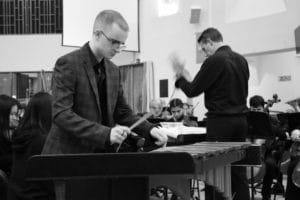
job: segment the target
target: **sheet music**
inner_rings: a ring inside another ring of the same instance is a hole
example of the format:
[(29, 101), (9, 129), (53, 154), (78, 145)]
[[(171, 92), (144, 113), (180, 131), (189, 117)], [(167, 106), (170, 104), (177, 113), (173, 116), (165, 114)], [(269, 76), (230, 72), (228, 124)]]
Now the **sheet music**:
[(161, 128), (168, 136), (175, 139), (179, 135), (197, 134), (206, 134), (206, 128), (202, 127), (192, 127), (182, 126), (179, 126), (175, 127), (167, 127), (169, 128), (163, 127)]

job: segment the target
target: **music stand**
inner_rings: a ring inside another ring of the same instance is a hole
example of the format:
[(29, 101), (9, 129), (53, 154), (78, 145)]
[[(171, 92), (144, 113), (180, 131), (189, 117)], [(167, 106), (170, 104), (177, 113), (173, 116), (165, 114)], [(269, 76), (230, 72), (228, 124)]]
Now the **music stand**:
[(298, 112), (294, 113), (282, 113), (277, 115), (280, 122), (284, 124), (287, 124), (288, 126), (288, 132), (290, 132), (295, 129), (300, 128), (300, 113)]
[(273, 138), (275, 137), (275, 133), (273, 132), (269, 116), (267, 113), (261, 112), (250, 111), (247, 115), (248, 129), (248, 133), (247, 137), (251, 139), (252, 142), (255, 139), (261, 138), (262, 139)]

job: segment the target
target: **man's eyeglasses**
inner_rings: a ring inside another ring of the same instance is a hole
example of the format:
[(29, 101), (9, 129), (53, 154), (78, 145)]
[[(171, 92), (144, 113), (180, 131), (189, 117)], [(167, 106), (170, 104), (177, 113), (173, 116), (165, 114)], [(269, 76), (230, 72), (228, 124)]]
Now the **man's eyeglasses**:
[(115, 39), (109, 37), (102, 31), (100, 31), (101, 34), (109, 41), (110, 41), (113, 46), (120, 50), (124, 50), (126, 48), (126, 44), (125, 46), (124, 42), (119, 41)]

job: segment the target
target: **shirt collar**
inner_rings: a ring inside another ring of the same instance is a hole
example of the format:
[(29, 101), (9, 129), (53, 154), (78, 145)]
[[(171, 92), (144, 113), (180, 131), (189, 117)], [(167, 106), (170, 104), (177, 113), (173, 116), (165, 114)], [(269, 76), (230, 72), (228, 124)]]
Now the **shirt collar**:
[(226, 50), (224, 51), (231, 50), (231, 48), (227, 45), (223, 45), (219, 47), (216, 51), (217, 52), (222, 51)]
[[(92, 64), (94, 66), (99, 64), (100, 62), (99, 63), (95, 55), (92, 51), (91, 46), (90, 48), (90, 43), (88, 43), (87, 47), (89, 56)], [(102, 62), (102, 61), (104, 58), (100, 61)]]

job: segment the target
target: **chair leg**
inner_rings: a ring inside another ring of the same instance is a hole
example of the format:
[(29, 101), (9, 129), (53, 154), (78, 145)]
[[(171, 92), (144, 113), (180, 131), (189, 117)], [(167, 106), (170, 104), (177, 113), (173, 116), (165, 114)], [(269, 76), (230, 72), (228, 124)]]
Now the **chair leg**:
[(251, 176), (250, 180), (251, 184), (251, 199), (254, 200), (255, 187), (254, 186), (254, 169), (252, 165), (250, 168), (251, 172)]
[(200, 200), (200, 190), (199, 181), (196, 179), (191, 179), (190, 185), (191, 195), (192, 200), (194, 197), (195, 190), (197, 190), (197, 199)]
[(200, 189), (199, 182), (200, 181), (196, 180), (197, 184), (197, 188), (198, 200), (200, 200)]

